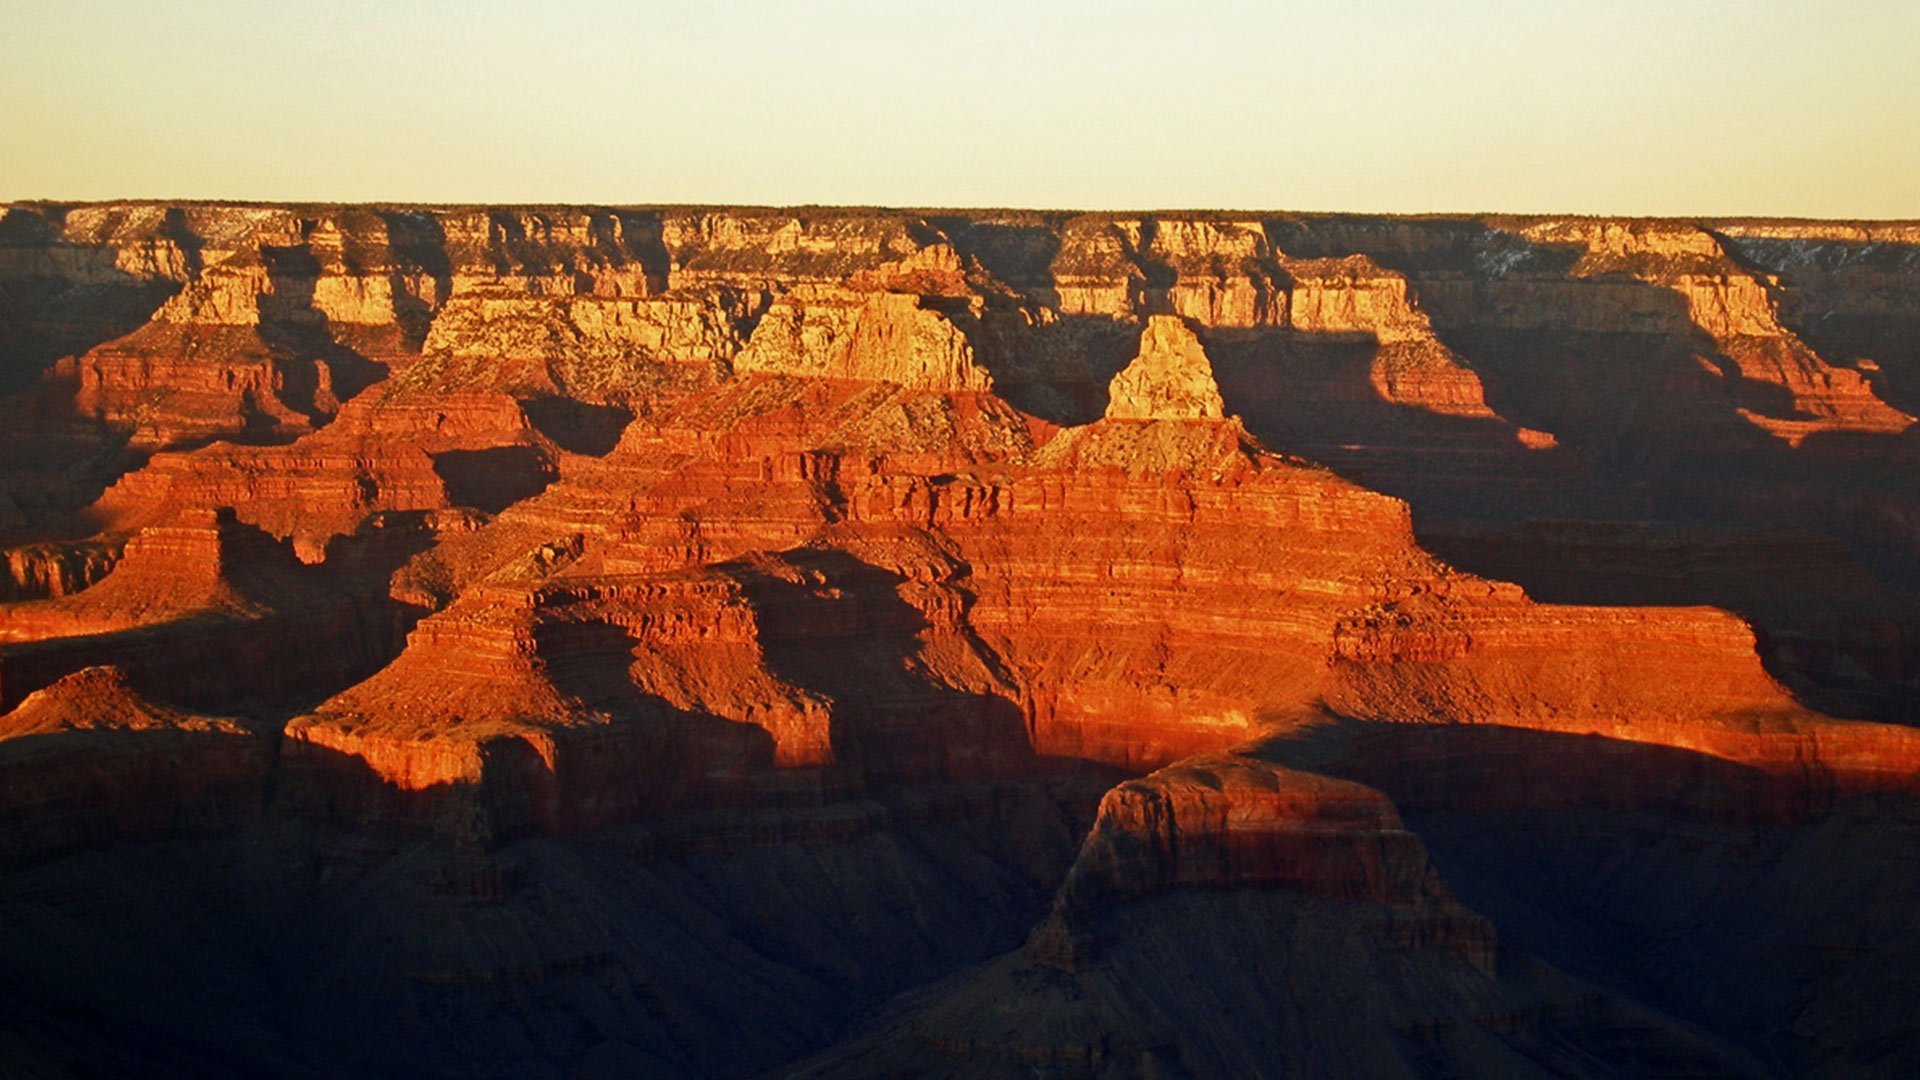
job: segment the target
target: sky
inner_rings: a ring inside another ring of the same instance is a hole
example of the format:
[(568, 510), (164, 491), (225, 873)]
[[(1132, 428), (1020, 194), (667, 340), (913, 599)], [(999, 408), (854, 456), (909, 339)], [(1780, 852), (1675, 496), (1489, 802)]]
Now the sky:
[(7, 0), (0, 24), (0, 199), (183, 198), (312, 201), (724, 204), (1706, 215), (1920, 218), (1920, 4), (1912, 0), (1483, 0), (1263, 2), (743, 0), (675, 3), (497, 0)]

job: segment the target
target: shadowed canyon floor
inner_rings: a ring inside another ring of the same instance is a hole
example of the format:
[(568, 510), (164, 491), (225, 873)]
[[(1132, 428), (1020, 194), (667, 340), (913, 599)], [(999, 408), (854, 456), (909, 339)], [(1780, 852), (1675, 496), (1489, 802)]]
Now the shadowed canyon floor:
[(1909, 1076), (1920, 1064), (1920, 225), (1891, 223), (806, 210), (123, 204), (7, 206), (0, 218), (0, 1065), (4, 1075), (610, 1077)]

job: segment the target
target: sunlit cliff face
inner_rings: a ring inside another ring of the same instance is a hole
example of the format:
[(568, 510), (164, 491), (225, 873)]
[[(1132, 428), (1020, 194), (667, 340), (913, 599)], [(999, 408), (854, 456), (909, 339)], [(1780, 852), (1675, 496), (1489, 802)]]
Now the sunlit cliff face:
[[(1609, 1071), (1612, 1055), (1729, 1072), (1916, 1067), (1899, 989), (1837, 1011), (1920, 950), (1900, 905), (1846, 897), (1913, 895), (1920, 757), (1920, 442), (1920, 231), (1904, 225), (1490, 218), (189, 206), (10, 207), (0, 225), (0, 894), (18, 974), (0, 980), (21, 1061), (276, 1073), (303, 1059), (345, 1071), (986, 1074), (1023, 1062), (1078, 1075)], [(234, 1017), (231, 1048), (146, 1049), (209, 1010)], [(176, 985), (136, 1036), (113, 1026), (162, 980)], [(1700, 923), (1730, 893), (1756, 897), (1738, 933)], [(1286, 971), (1311, 971), (1338, 1007), (1289, 992)], [(1833, 880), (1817, 904), (1779, 880)]]

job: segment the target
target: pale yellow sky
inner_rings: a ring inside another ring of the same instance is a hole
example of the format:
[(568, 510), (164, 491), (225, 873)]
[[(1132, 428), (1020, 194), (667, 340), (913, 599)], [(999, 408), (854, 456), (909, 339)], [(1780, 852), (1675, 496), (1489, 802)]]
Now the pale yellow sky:
[(0, 199), (134, 197), (336, 201), (849, 204), (1119, 208), (1178, 208), (1920, 217), (1920, 5), (1911, 0), (1663, 0), (1264, 3), (922, 2), (509, 3), (492, 0), (342, 2), (9, 0), (0, 56)]

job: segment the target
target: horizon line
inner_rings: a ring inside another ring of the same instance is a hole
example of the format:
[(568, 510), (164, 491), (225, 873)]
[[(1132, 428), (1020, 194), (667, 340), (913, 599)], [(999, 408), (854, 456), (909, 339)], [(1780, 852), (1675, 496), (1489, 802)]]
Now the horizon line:
[(177, 206), (307, 209), (354, 208), (416, 210), (513, 209), (538, 210), (569, 209), (784, 212), (862, 212), (943, 215), (995, 213), (1090, 216), (1196, 216), (1257, 217), (1261, 216), (1362, 217), (1416, 220), (1510, 218), (1556, 218), (1622, 220), (1854, 224), (1920, 224), (1920, 217), (1830, 216), (1814, 214), (1747, 212), (1655, 213), (1584, 210), (1396, 210), (1221, 207), (1083, 207), (1019, 205), (962, 205), (808, 202), (783, 203), (694, 201), (509, 200), (291, 199), (140, 195), (102, 198), (22, 197), (0, 199), (0, 207)]

